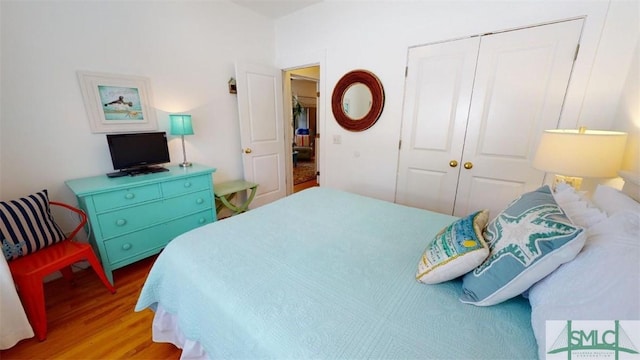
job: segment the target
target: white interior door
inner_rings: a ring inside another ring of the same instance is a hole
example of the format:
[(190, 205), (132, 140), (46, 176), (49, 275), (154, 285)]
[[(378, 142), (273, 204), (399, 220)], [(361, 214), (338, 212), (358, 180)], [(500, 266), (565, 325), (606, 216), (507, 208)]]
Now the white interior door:
[(452, 214), (460, 168), (459, 164), (463, 148), (469, 105), (471, 99), (474, 75), (480, 41), (480, 37), (458, 40), (409, 49), (408, 62), (408, 71), (405, 87), (403, 119), (396, 194), (396, 202), (407, 205)]
[(543, 184), (544, 172), (534, 169), (531, 164), (542, 130), (557, 127), (581, 32), (583, 19), (564, 22), (500, 33), (482, 37), (462, 159), (462, 163), (454, 211), (454, 215), (461, 216), (482, 208), (489, 208), (493, 217), (512, 200), (524, 192), (533, 190)]
[(569, 21), (418, 47), (409, 50), (396, 195), (396, 203), (462, 216), (485, 207), (494, 215), (520, 194), (542, 185), (544, 173), (532, 168), (531, 160), (543, 129), (557, 127), (581, 31), (583, 19)]
[(251, 64), (236, 63), (236, 71), (237, 93), (245, 180), (260, 184), (251, 207), (256, 207), (268, 203), (286, 196), (285, 179), (285, 146), (282, 105), (282, 76), (280, 70), (268, 66)]

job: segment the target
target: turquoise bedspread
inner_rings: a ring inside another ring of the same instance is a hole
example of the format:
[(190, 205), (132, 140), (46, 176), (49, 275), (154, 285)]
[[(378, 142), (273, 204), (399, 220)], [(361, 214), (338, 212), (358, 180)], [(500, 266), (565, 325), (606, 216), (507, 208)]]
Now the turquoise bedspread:
[(473, 358), (496, 359), (535, 358), (537, 349), (530, 323), (530, 308), (527, 300), (520, 298), (492, 307), (478, 307), (460, 303), (461, 284), (458, 280), (436, 285), (421, 285), (414, 279), (418, 261), (430, 238), (456, 218), (326, 188), (312, 188), (240, 215), (193, 230), (174, 239), (157, 259), (140, 294), (136, 311), (160, 304), (167, 311), (178, 316), (180, 328), (187, 338), (200, 342), (211, 358), (343, 359), (420, 359), (441, 358), (462, 359)]

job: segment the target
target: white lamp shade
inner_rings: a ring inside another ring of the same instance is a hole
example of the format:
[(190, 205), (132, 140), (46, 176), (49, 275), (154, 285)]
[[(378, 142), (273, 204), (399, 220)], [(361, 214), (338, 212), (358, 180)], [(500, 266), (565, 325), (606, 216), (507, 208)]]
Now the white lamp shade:
[(620, 168), (625, 148), (627, 134), (623, 132), (588, 130), (582, 132), (575, 130), (554, 129), (544, 131), (533, 162), (533, 167), (547, 172), (577, 177), (595, 177), (604, 178), (617, 176), (617, 172)]

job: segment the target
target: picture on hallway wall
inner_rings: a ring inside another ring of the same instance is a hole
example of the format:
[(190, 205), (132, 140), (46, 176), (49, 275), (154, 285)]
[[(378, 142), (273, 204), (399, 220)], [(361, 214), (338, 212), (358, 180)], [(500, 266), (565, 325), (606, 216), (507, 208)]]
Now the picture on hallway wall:
[(92, 133), (101, 133), (128, 132), (157, 130), (157, 123), (150, 88), (150, 82), (148, 78), (138, 76), (120, 75), (79, 71), (78, 76)]

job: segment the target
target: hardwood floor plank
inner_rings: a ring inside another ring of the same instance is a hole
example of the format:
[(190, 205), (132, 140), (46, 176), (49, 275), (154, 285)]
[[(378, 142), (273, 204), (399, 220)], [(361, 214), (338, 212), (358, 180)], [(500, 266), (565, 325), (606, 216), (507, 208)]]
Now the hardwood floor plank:
[(306, 189), (312, 187), (319, 186), (316, 180), (311, 180), (300, 184), (294, 185), (294, 187), (293, 192), (295, 193)]
[(40, 342), (34, 338), (22, 340), (11, 349), (0, 351), (0, 359), (175, 359), (179, 359), (181, 350), (170, 344), (154, 343), (151, 339), (151, 327), (153, 311), (133, 312), (140, 290), (156, 257), (152, 257), (114, 271), (114, 277), (117, 290), (116, 294), (109, 293), (91, 268), (75, 272), (74, 286), (62, 278), (45, 283), (45, 292), (48, 326), (47, 340)]

